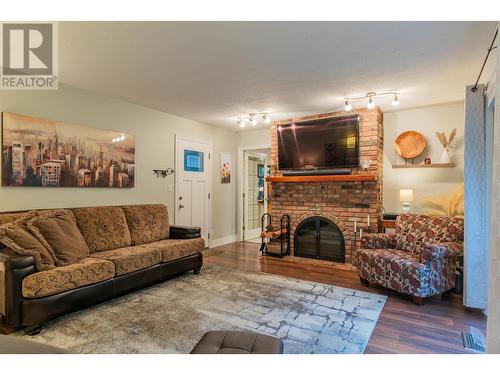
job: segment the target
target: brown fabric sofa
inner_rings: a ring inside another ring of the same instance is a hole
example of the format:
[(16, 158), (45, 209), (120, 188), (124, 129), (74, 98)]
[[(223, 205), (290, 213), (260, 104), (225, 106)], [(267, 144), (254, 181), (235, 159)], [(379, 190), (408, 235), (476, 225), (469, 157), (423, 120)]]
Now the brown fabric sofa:
[[(4, 302), (0, 301), (0, 314), (4, 315), (5, 324), (10, 327), (38, 326), (45, 321), (163, 281), (191, 270), (198, 273), (202, 266), (202, 251), (205, 246), (199, 228), (169, 226), (167, 206), (161, 205), (137, 205), (133, 206), (120, 206), (77, 208), (66, 210), (49, 210), (38, 212), (0, 214), (0, 229), (2, 224), (23, 222), (28, 217), (33, 217), (28, 222), (28, 228), (32, 224), (46, 230), (45, 236), (51, 239), (44, 244), (50, 248), (50, 242), (61, 248), (60, 238), (50, 238), (50, 234), (58, 232), (50, 228), (58, 223), (48, 225), (49, 221), (64, 217), (64, 225), (71, 226), (71, 222), (75, 221), (78, 231), (71, 234), (68, 244), (78, 244), (78, 254), (62, 252), (65, 257), (63, 263), (58, 257), (59, 252), (53, 252), (55, 260), (53, 265), (40, 267), (33, 255), (20, 254), (7, 246), (0, 249), (0, 298), (3, 294)], [(68, 256), (75, 258), (68, 264)]]

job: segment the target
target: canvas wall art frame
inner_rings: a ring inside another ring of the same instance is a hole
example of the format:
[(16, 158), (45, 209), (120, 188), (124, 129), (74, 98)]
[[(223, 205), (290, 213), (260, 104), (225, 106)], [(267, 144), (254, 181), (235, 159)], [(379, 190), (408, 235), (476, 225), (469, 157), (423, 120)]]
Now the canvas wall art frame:
[(1, 178), (2, 186), (72, 187), (89, 188), (95, 187), (122, 188), (133, 188), (135, 184), (135, 137), (129, 134), (33, 117), (25, 115), (6, 112), (1, 112), (2, 136), (2, 169)]
[(229, 184), (231, 181), (231, 155), (227, 153), (221, 153), (221, 183), (224, 184)]

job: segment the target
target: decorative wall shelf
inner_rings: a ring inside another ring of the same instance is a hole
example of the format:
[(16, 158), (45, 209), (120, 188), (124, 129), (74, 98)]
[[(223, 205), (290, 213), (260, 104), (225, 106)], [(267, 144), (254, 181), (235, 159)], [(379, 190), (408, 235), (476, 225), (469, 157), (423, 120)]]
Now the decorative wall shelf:
[(433, 164), (417, 164), (397, 165), (392, 165), (393, 170), (394, 169), (407, 168), (452, 168), (456, 166), (455, 163), (435, 163)]
[(358, 181), (377, 181), (377, 176), (373, 174), (352, 174), (350, 175), (322, 175), (300, 176), (285, 176), (273, 177), (269, 176), (265, 178), (267, 182), (331, 182), (335, 182)]

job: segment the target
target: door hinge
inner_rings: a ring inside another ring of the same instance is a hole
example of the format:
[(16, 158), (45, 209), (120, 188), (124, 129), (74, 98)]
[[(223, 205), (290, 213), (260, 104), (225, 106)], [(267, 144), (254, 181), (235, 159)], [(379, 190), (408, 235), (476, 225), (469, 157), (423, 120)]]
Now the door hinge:
[(208, 199), (211, 199), (211, 193), (208, 193)]
[(208, 157), (210, 160), (211, 156), (211, 153), (208, 153)]
[(208, 238), (209, 240), (211, 236), (209, 232), (208, 234)]
[(242, 195), (244, 199), (246, 196), (246, 194), (244, 193)]
[(242, 229), (245, 230), (245, 225), (244, 226), (243, 224)]

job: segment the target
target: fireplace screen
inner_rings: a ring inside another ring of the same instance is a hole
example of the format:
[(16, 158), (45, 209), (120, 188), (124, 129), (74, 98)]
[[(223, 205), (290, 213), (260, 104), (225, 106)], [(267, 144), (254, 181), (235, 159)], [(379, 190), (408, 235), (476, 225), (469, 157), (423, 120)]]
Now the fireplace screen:
[(295, 232), (294, 241), (294, 255), (301, 257), (321, 259), (345, 263), (345, 247), (343, 234), (337, 225), (331, 221), (325, 218), (317, 216), (306, 219), (299, 224)]

